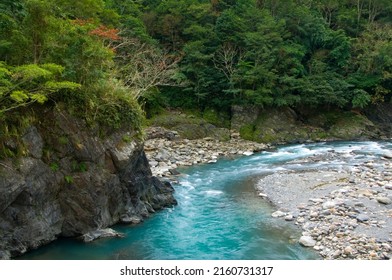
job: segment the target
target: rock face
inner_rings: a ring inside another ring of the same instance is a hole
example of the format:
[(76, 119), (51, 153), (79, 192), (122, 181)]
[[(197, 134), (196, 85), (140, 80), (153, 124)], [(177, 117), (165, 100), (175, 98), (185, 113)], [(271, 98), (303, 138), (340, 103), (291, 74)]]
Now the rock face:
[(380, 126), (381, 130), (385, 133), (387, 137), (391, 138), (392, 136), (392, 103), (386, 103), (384, 104), (378, 104), (369, 108), (366, 112), (365, 111), (367, 117), (373, 122), (379, 126)]
[(97, 132), (87, 128), (83, 122), (63, 113), (50, 113), (46, 121), (37, 127), (33, 126), (27, 129), (26, 134), (22, 137), (27, 151), (27, 156), (15, 161), (0, 161), (0, 258), (13, 257), (48, 243), (61, 236), (70, 237), (79, 236), (98, 229), (102, 229), (119, 222), (139, 222), (157, 210), (176, 204), (173, 194), (173, 189), (169, 183), (163, 183), (152, 175), (141, 141), (127, 139), (136, 139), (132, 133), (114, 133), (103, 139), (97, 138)]
[(275, 108), (259, 108), (252, 106), (247, 107), (237, 106), (233, 106), (232, 111), (231, 128), (239, 131), (244, 139), (264, 143), (280, 144), (295, 143), (301, 143), (309, 141), (342, 140), (377, 139), (391, 137), (391, 125), (392, 115), (387, 108), (376, 109), (366, 115), (354, 112), (347, 112), (336, 110), (332, 111), (326, 110), (313, 111), (306, 108), (298, 108), (294, 111), (291, 107), (283, 107), (278, 110)]

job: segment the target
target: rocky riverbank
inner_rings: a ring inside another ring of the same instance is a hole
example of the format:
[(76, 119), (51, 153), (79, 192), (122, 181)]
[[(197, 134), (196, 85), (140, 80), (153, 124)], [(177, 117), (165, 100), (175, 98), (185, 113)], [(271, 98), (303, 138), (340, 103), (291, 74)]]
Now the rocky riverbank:
[(200, 139), (190, 140), (181, 138), (176, 131), (167, 130), (160, 127), (152, 127), (147, 130), (147, 139), (144, 147), (153, 175), (171, 180), (176, 180), (173, 176), (178, 175), (177, 167), (180, 167), (206, 163), (212, 164), (216, 162), (218, 158), (223, 157), (248, 156), (271, 147), (269, 145), (248, 141), (241, 139), (239, 133), (232, 132), (230, 141), (220, 141), (211, 137)]
[[(261, 179), (257, 187), (260, 192), (260, 196), (270, 200), (278, 209), (271, 216), (293, 222), (302, 229), (302, 236), (299, 241), (303, 246), (312, 247), (325, 259), (391, 259), (392, 255), (392, 163), (390, 159), (385, 157), (378, 161), (369, 161), (362, 165), (347, 169), (339, 170), (319, 170), (299, 172), (282, 172), (269, 175)], [(327, 154), (307, 159), (311, 161), (334, 160), (348, 161), (350, 159), (333, 152)]]
[[(336, 170), (311, 170), (300, 172), (287, 171), (275, 173), (261, 178), (257, 188), (261, 199), (267, 199), (276, 206), (277, 211), (273, 213), (273, 217), (294, 223), (302, 229), (302, 236), (298, 241), (304, 246), (311, 247), (318, 251), (321, 257), (325, 259), (392, 259), (392, 166), (391, 155), (386, 155), (379, 160), (366, 162), (362, 165)], [(196, 140), (181, 139), (175, 131), (171, 131), (160, 128), (149, 128), (148, 133), (148, 139), (145, 144), (146, 152), (153, 174), (174, 181), (177, 167), (203, 163), (215, 163), (219, 157), (227, 157), (245, 155), (270, 148), (270, 146), (240, 139), (238, 134), (232, 133), (231, 141), (221, 142), (211, 138)], [(330, 150), (328, 153), (307, 158), (306, 162), (340, 161), (348, 162), (353, 154), (340, 154)], [(301, 159), (292, 163), (302, 164)]]

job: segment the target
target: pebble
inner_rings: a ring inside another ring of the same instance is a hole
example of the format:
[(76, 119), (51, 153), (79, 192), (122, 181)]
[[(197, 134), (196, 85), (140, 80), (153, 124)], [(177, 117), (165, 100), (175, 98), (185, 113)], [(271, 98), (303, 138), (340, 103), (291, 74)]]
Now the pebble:
[(356, 216), (356, 219), (360, 222), (365, 222), (369, 220), (369, 216), (365, 214), (360, 214)]
[(336, 205), (336, 203), (332, 201), (328, 201), (324, 203), (323, 203), (322, 207), (324, 208), (322, 209), (330, 209), (335, 207)]
[(293, 215), (290, 214), (286, 216), (283, 218), (287, 221), (293, 221), (294, 219)]
[(392, 203), (392, 200), (390, 198), (386, 197), (377, 197), (376, 199), (379, 203), (383, 204), (388, 205)]

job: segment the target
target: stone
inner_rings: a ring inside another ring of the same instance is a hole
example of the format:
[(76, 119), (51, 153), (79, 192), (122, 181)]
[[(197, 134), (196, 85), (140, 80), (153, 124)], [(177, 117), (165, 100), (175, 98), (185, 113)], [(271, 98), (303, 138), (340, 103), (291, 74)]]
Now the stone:
[(169, 169), (170, 174), (176, 176), (182, 174), (176, 169)]
[(294, 219), (293, 215), (290, 214), (284, 217), (285, 221), (293, 221)]
[(322, 207), (324, 208), (322, 209), (330, 209), (335, 207), (336, 205), (337, 204), (333, 201), (325, 201), (327, 202), (323, 203)]
[(299, 242), (302, 246), (307, 247), (313, 247), (315, 246), (317, 242), (310, 236), (301, 236), (301, 239), (300, 237)]
[(276, 211), (272, 213), (271, 216), (275, 218), (283, 217), (287, 215), (287, 213), (280, 211)]
[(316, 211), (311, 211), (309, 214), (310, 217), (315, 218), (319, 216), (319, 213)]
[(88, 243), (98, 239), (105, 238), (111, 238), (116, 237), (116, 238), (120, 237), (120, 238), (124, 237), (124, 234), (118, 232), (110, 228), (105, 228), (107, 229), (100, 229), (93, 231), (87, 233), (81, 236), (80, 238), (83, 242)]
[(136, 151), (140, 150), (140, 149), (139, 145), (135, 142), (131, 142), (126, 145), (119, 148), (115, 148), (110, 150), (111, 155), (114, 163), (117, 169), (121, 170), (125, 169), (131, 158), (135, 153)]
[(350, 246), (346, 246), (348, 247), (345, 247), (344, 252), (344, 254), (348, 255), (352, 255), (354, 253), (354, 249)]
[(250, 156), (254, 154), (252, 151), (247, 151), (243, 153), (243, 155), (248, 156)]
[(355, 202), (354, 205), (356, 207), (365, 207), (364, 203), (362, 202)]
[(28, 127), (26, 132), (23, 136), (22, 139), (30, 155), (35, 158), (40, 159), (42, 156), (42, 152), (44, 144), (43, 140), (36, 127), (35, 126), (32, 126)]
[(387, 159), (392, 159), (392, 152), (388, 151), (387, 151), (383, 153), (382, 156), (383, 157)]
[(258, 196), (263, 198), (267, 198), (269, 196), (267, 194), (263, 193), (260, 192), (258, 195)]
[(322, 203), (324, 200), (320, 198), (311, 198), (308, 200), (314, 203)]
[(381, 204), (383, 204), (388, 205), (392, 203), (392, 200), (390, 198), (386, 197), (376, 197), (376, 200)]
[(121, 222), (125, 224), (138, 224), (142, 222), (144, 220), (140, 217), (135, 215), (131, 216), (126, 215), (122, 215), (120, 219)]
[(360, 214), (356, 216), (356, 219), (360, 222), (365, 222), (369, 220), (370, 219), (368, 215), (364, 214)]

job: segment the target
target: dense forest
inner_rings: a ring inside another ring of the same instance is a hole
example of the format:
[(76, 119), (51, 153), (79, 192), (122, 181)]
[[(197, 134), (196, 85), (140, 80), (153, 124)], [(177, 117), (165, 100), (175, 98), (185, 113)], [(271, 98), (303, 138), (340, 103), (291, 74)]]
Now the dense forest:
[(297, 107), (336, 107), (348, 110), (362, 109), (371, 104), (390, 102), (392, 85), (392, 0), (147, 0), (55, 0), (0, 0), (0, 141), (17, 134), (21, 127), (35, 118), (46, 108), (60, 106), (83, 118), (92, 125), (101, 124), (116, 128), (125, 124), (140, 127), (143, 117), (142, 108), (151, 112), (160, 107), (177, 107), (204, 110), (208, 107), (226, 111), (234, 104), (253, 104), (272, 107), (286, 106)]

